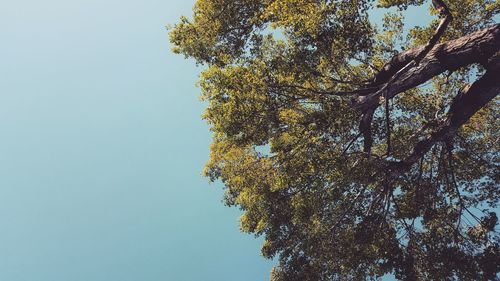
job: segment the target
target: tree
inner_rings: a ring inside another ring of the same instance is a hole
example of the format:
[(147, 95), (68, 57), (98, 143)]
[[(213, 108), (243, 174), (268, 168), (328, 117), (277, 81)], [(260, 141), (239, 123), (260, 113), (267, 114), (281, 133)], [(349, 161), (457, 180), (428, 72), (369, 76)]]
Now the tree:
[[(204, 172), (212, 181), (221, 180), (225, 187), (225, 203), (242, 209), (241, 230), (265, 237), (261, 252), (267, 258), (278, 257), (279, 263), (271, 273), (271, 280), (367, 280), (390, 274), (401, 280), (495, 280), (500, 272), (500, 240), (495, 210), (500, 198), (499, 146), (500, 140), (499, 104), (500, 80), (500, 25), (494, 21), (500, 10), (500, 1), (490, 0), (197, 0), (192, 20), (184, 17), (169, 32), (174, 51), (205, 65), (199, 84), (208, 107), (204, 115), (214, 133), (210, 159)], [(408, 26), (404, 20), (409, 6), (429, 5), (433, 21), (427, 26)], [(369, 20), (373, 9), (383, 10), (385, 15), (380, 27)]]

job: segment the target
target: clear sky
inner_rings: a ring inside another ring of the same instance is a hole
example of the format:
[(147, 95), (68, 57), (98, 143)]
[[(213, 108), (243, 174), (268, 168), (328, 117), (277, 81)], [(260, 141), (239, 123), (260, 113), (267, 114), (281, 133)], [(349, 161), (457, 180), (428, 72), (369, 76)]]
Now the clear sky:
[(198, 101), (198, 89), (194, 86), (199, 71), (193, 63), (170, 53), (165, 25), (176, 22), (182, 14), (189, 15), (194, 1), (154, 0), (11, 0), (1, 0), (0, 15), (0, 281), (184, 281), (267, 280), (272, 263), (260, 257), (260, 243), (251, 236), (240, 233), (238, 227), (238, 211), (222, 206), (220, 185), (211, 185), (199, 174), (208, 156), (210, 137), (207, 127), (200, 117), (204, 105)]
[(259, 256), (260, 241), (238, 231), (238, 210), (225, 207), (221, 202), (222, 191), (220, 185), (211, 185), (199, 175), (208, 155), (210, 136), (207, 126), (200, 117), (204, 105), (197, 98), (199, 90), (194, 86), (199, 71), (192, 62), (170, 53), (165, 25), (175, 23), (181, 15), (190, 15), (194, 1), (154, 0), (10, 0), (2, 0), (0, 10), (0, 281), (248, 281), (267, 280), (273, 263)]

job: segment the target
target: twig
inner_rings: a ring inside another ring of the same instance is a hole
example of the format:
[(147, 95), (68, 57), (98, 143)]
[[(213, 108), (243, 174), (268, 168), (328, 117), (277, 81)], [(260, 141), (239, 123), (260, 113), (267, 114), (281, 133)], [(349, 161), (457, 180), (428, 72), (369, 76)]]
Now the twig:
[(342, 156), (346, 153), (353, 143), (361, 136), (361, 132), (357, 134), (346, 147), (343, 151), (341, 155)]

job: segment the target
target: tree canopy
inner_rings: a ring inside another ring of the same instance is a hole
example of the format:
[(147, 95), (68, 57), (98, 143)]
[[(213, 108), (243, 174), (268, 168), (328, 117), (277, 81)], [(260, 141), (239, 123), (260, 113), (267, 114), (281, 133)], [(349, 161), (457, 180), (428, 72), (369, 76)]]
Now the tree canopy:
[[(243, 210), (240, 221), (242, 231), (265, 237), (261, 254), (280, 261), (271, 274), (271, 280), (371, 280), (391, 273), (401, 280), (495, 280), (500, 272), (500, 239), (496, 212), (500, 197), (499, 183), (500, 131), (499, 111), (500, 73), (500, 26), (496, 21), (500, 8), (500, 1), (490, 0), (197, 0), (192, 18), (183, 17), (170, 31), (170, 39), (176, 52), (194, 59), (204, 66), (199, 83), (207, 108), (203, 116), (211, 126), (213, 141), (205, 173), (212, 181), (221, 180), (225, 187), (225, 203)], [(427, 5), (433, 21), (410, 27), (405, 19), (409, 6)], [(371, 12), (376, 9), (385, 13), (382, 22), (373, 23)]]

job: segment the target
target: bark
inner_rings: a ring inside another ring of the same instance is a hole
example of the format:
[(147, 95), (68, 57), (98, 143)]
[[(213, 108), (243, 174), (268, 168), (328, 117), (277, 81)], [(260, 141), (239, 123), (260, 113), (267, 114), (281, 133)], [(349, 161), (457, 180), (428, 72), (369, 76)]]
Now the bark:
[(372, 135), (371, 124), (375, 110), (368, 110), (362, 117), (362, 119), (359, 126), (359, 129), (363, 136), (364, 140), (364, 147), (363, 151), (369, 154), (371, 153), (371, 148), (373, 141)]
[[(419, 64), (400, 75), (398, 79), (387, 84), (382, 87), (383, 91), (379, 91), (360, 97), (359, 101), (354, 104), (354, 107), (359, 109), (364, 112), (378, 107), (379, 103), (380, 97), (383, 96), (389, 99), (400, 93), (417, 86), (446, 71), (454, 71), (461, 67), (476, 63), (484, 64), (493, 54), (500, 50), (500, 23), (487, 28), (483, 29), (460, 38), (436, 45)], [(383, 81), (398, 71), (402, 66), (406, 65), (419, 55), (424, 47), (418, 47), (396, 56), (385, 66), (383, 71), (377, 75), (375, 82)]]
[(379, 73), (375, 77), (373, 81), (373, 85), (380, 85), (385, 83), (398, 71), (406, 65), (416, 58), (417, 54), (421, 53), (424, 48), (423, 44), (422, 46), (418, 46), (410, 49), (404, 52), (398, 54), (391, 58), (391, 60), (385, 64)]

